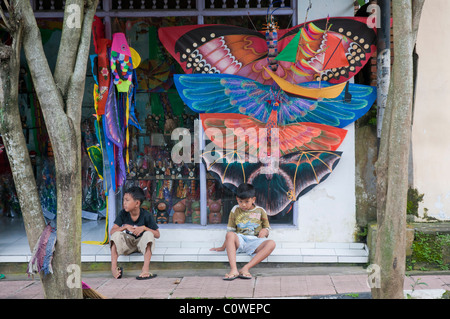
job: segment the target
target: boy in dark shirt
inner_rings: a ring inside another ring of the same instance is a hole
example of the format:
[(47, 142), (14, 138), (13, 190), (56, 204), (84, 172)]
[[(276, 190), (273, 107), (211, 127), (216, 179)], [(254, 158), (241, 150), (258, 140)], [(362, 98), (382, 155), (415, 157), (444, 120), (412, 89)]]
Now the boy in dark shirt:
[(144, 255), (144, 262), (141, 274), (135, 279), (142, 280), (156, 277), (149, 270), (151, 256), (155, 245), (155, 240), (161, 236), (157, 225), (151, 213), (139, 207), (145, 199), (145, 195), (143, 191), (140, 187), (132, 187), (125, 191), (123, 199), (123, 208), (119, 213), (110, 232), (111, 262), (111, 270), (114, 277), (118, 279), (122, 277), (123, 271), (123, 267), (117, 267), (118, 255), (128, 255), (134, 252), (138, 251)]

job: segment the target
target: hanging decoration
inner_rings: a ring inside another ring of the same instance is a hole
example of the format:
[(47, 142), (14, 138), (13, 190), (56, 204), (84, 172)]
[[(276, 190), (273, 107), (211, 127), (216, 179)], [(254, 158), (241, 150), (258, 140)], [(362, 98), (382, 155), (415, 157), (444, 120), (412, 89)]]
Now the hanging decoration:
[[(375, 50), (376, 38), (376, 31), (367, 26), (365, 19), (357, 17), (333, 18), (320, 19), (287, 29), (276, 30), (276, 42), (274, 24), (269, 16), (268, 37), (266, 39), (266, 29), (260, 32), (242, 27), (225, 25), (200, 25), (165, 27), (159, 29), (159, 39), (167, 50), (179, 63), (186, 74), (198, 73), (207, 74), (234, 74), (254, 80), (266, 85), (271, 85), (274, 81), (264, 68), (269, 68), (281, 78), (294, 84), (320, 80), (332, 83), (342, 83), (347, 81), (360, 71), (369, 60)], [(280, 52), (280, 59), (275, 56), (276, 52)]]
[[(92, 73), (95, 81), (93, 93), (95, 110), (95, 135), (98, 141), (86, 150), (99, 176), (103, 181), (103, 186), (106, 196), (115, 194), (108, 194), (111, 190), (115, 192), (124, 185), (129, 167), (129, 156), (128, 149), (130, 144), (129, 131), (129, 124), (140, 130), (141, 128), (135, 114), (137, 79), (136, 71), (141, 61), (138, 52), (129, 46), (124, 33), (114, 33), (111, 40), (105, 38), (101, 30), (101, 26), (98, 22), (93, 30), (96, 55), (91, 56)], [(93, 244), (105, 244), (108, 240), (108, 208), (106, 208), (107, 213), (106, 217), (105, 234), (104, 240), (100, 242), (93, 241), (85, 242)]]
[(213, 155), (206, 151), (203, 158), (207, 170), (218, 180), (225, 186), (235, 191), (240, 184), (245, 183), (250, 183), (256, 188), (256, 202), (258, 206), (264, 207), (269, 216), (273, 216), (289, 208), (290, 204), (322, 182), (330, 175), (341, 159), (342, 152), (320, 151), (303, 151), (290, 153), (279, 158), (278, 168), (274, 169), (270, 160), (265, 163), (253, 158), (250, 154), (246, 154), (246, 158), (242, 159), (236, 151), (223, 152), (215, 150)]
[[(223, 150), (235, 150), (256, 156), (264, 154), (271, 154), (276, 155), (272, 152), (279, 151), (279, 155), (283, 155), (302, 150), (311, 150), (318, 149), (335, 151), (340, 145), (346, 136), (347, 130), (337, 128), (321, 124), (304, 122), (290, 124), (278, 127), (276, 120), (277, 111), (273, 110), (268, 122), (266, 123), (261, 122), (251, 117), (240, 114), (201, 114), (200, 117), (207, 137), (219, 148)], [(273, 150), (274, 141), (272, 141), (276, 135), (277, 144)]]
[[(355, 84), (348, 84), (347, 88), (343, 89), (336, 98), (323, 98), (317, 99), (301, 97), (286, 93), (275, 86), (261, 84), (254, 80), (235, 75), (217, 74), (192, 74), (188, 75), (176, 74), (174, 78), (177, 90), (183, 101), (194, 111), (200, 113), (236, 113), (250, 116), (262, 122), (267, 122), (275, 104), (265, 103), (276, 94), (279, 101), (277, 116), (277, 125), (285, 125), (298, 122), (313, 122), (342, 128), (355, 121), (367, 112), (373, 104), (377, 96), (375, 87)], [(298, 85), (302, 88), (326, 89), (333, 86), (327, 82), (308, 82)], [(345, 96), (351, 94), (351, 99)]]
[(272, 14), (267, 14), (265, 29), (260, 32), (234, 26), (218, 25), (185, 26), (160, 28), (159, 38), (167, 50), (179, 63), (186, 74), (175, 74), (174, 81), (181, 98), (193, 110), (199, 113), (205, 133), (215, 147), (211, 150), (210, 145), (205, 149), (202, 157), (208, 171), (224, 185), (233, 190), (244, 182), (253, 184), (257, 189), (257, 204), (265, 208), (270, 216), (286, 213), (298, 198), (326, 179), (340, 161), (343, 152), (336, 152), (347, 134), (344, 127), (354, 122), (368, 111), (376, 99), (376, 88), (347, 82), (369, 61), (375, 48), (376, 34), (361, 18), (327, 18), (305, 23), (286, 30), (280, 30)]

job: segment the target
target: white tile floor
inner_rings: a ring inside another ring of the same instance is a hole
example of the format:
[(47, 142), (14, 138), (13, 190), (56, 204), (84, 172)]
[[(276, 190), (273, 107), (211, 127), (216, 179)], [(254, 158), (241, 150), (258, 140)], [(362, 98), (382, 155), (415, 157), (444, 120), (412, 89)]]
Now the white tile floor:
[[(368, 250), (366, 245), (362, 243), (309, 243), (281, 242), (273, 252), (264, 262), (327, 263), (368, 263)], [(193, 242), (187, 247), (171, 242), (166, 242), (159, 240), (152, 257), (152, 262), (182, 262), (186, 261), (201, 262), (228, 262), (226, 252), (213, 252), (208, 249), (212, 246), (210, 242)], [(0, 216), (0, 262), (28, 262), (31, 256), (31, 252), (28, 243), (22, 219)], [(82, 243), (81, 251), (82, 255), (82, 262), (110, 262), (110, 251), (108, 245), (96, 245)], [(82, 241), (103, 241), (105, 233), (105, 220), (94, 221), (83, 219), (82, 228)], [(143, 256), (139, 254), (133, 254), (129, 256), (120, 256), (118, 261), (127, 262), (143, 262)], [(247, 262), (251, 258), (246, 255), (238, 255), (237, 262)], [(223, 243), (213, 243), (218, 247)]]

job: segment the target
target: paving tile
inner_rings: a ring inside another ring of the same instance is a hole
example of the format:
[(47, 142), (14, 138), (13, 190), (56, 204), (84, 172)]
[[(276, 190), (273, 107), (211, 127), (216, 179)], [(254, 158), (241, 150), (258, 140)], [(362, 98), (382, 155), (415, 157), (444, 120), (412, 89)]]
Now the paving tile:
[[(422, 276), (418, 275), (420, 276), (411, 276), (412, 280), (417, 282), (417, 283), (414, 288), (415, 290), (424, 289), (449, 289), (449, 288), (443, 280), (438, 275), (434, 276)], [(410, 288), (411, 290), (411, 285)]]
[(238, 278), (236, 280), (228, 282), (229, 283), (225, 296), (225, 298), (250, 298), (254, 296), (254, 292), (255, 280), (257, 279), (253, 278), (248, 280)]
[(35, 282), (29, 285), (18, 291), (17, 292), (14, 296), (19, 298), (22, 299), (43, 299), (44, 297), (44, 292), (41, 283), (37, 281), (35, 281)]
[(324, 275), (316, 275), (312, 276), (306, 276), (306, 282), (308, 291), (308, 295), (322, 295), (335, 294), (336, 292), (330, 276)]
[(368, 275), (337, 275), (335, 276), (331, 276), (333, 283), (337, 293), (348, 293), (367, 292), (371, 291), (367, 283)]
[(18, 291), (19, 291), (32, 284), (32, 282), (28, 281), (17, 281), (4, 280), (0, 281), (0, 298), (6, 298), (9, 296), (13, 295)]
[(439, 275), (439, 278), (443, 281), (445, 289), (450, 291), (450, 275)]
[(281, 278), (281, 297), (291, 297), (306, 296), (309, 294), (306, 281), (306, 277), (304, 276), (284, 276), (282, 277)]
[(269, 277), (258, 277), (256, 280), (254, 294), (255, 299), (256, 298), (273, 297), (280, 297), (281, 295), (281, 281), (280, 276), (271, 276)]

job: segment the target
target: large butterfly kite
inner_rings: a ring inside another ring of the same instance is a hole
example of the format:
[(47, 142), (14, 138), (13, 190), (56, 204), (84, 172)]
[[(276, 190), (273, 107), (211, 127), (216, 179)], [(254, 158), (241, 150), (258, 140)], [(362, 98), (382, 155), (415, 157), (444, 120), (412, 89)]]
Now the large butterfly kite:
[[(333, 18), (317, 20), (287, 29), (277, 31), (277, 57), (273, 58), (279, 63), (274, 73), (283, 79), (294, 84), (319, 80), (323, 80), (332, 83), (341, 83), (348, 80), (358, 73), (371, 57), (375, 49), (376, 35), (375, 31), (366, 25), (367, 18)], [(160, 41), (172, 56), (176, 59), (187, 74), (195, 73), (206, 74), (218, 73), (239, 75), (270, 86), (274, 81), (265, 69), (270, 65), (268, 57), (268, 43), (264, 31), (260, 32), (237, 26), (221, 25), (193, 25), (160, 28), (158, 32)]]
[[(251, 183), (257, 187), (257, 204), (266, 208), (269, 215), (284, 214), (299, 197), (326, 179), (339, 162), (342, 152), (335, 152), (345, 137), (346, 130), (342, 129), (367, 112), (376, 98), (376, 88), (346, 83), (369, 61), (375, 47), (376, 33), (360, 18), (332, 18), (317, 20), (285, 30), (278, 30), (270, 17), (266, 31), (259, 32), (240, 27), (224, 25), (202, 25), (159, 28), (159, 38), (167, 50), (179, 63), (186, 74), (175, 76), (175, 84), (182, 99), (191, 109), (199, 113), (206, 134), (219, 149), (204, 151), (203, 158), (207, 169), (227, 187), (234, 189), (243, 182)], [(265, 161), (254, 158), (262, 149), (266, 156)], [(275, 128), (279, 133), (275, 140), (270, 134)], [(251, 135), (253, 129), (257, 134)]]

